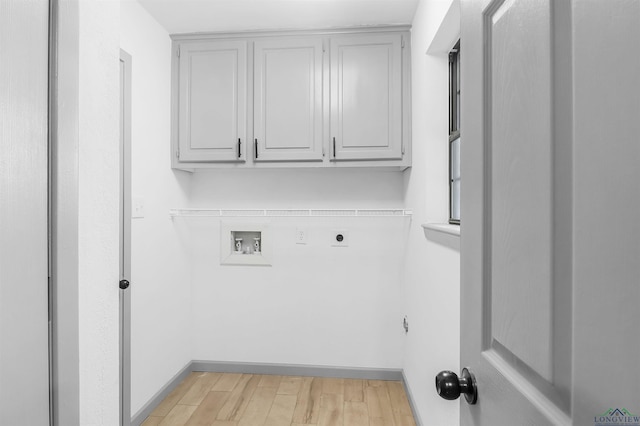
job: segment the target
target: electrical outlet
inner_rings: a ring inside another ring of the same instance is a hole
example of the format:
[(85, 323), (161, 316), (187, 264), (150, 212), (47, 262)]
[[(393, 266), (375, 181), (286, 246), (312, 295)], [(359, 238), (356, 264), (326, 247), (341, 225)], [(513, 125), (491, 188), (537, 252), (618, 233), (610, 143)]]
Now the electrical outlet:
[(303, 228), (296, 228), (295, 240), (296, 244), (307, 244), (307, 230)]
[(334, 230), (331, 235), (331, 245), (335, 247), (348, 247), (349, 245), (348, 231), (344, 230)]

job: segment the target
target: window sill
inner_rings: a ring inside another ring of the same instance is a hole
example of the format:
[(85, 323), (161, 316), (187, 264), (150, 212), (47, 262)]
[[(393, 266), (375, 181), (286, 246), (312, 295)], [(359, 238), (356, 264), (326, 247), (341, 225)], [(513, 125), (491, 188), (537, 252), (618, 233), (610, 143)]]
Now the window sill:
[(445, 223), (427, 223), (421, 225), (425, 231), (433, 231), (450, 235), (458, 237), (460, 236), (460, 225), (456, 225)]

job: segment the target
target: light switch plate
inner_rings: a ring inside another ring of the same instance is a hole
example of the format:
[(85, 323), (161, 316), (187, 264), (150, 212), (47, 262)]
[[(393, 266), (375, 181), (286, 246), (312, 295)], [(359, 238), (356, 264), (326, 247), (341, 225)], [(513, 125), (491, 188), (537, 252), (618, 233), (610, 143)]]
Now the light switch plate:
[(132, 200), (132, 218), (144, 218), (145, 212), (144, 203), (144, 199), (140, 197), (133, 197)]

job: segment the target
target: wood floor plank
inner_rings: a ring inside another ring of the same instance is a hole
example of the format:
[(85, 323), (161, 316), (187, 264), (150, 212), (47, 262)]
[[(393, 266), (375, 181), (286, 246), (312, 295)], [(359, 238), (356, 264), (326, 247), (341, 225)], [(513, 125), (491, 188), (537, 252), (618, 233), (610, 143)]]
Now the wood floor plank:
[(322, 394), (321, 399), (318, 426), (343, 426), (344, 424), (343, 407), (344, 409), (343, 395), (330, 393), (328, 394)]
[(402, 383), (397, 381), (390, 381), (386, 383), (390, 398), (392, 406), (394, 411), (402, 415), (407, 416), (412, 416), (412, 413), (410, 405)]
[(298, 396), (298, 401), (294, 413), (293, 422), (304, 424), (317, 424), (319, 412), (320, 397), (322, 390), (322, 383), (320, 378), (305, 378)]
[(278, 389), (279, 386), (282, 378), (282, 376), (274, 375), (263, 375), (258, 385), (258, 387), (272, 387), (276, 389)]
[(197, 408), (197, 406), (190, 405), (186, 405), (176, 404), (172, 409), (159, 425), (160, 426), (184, 426), (189, 419), (193, 413)]
[(359, 402), (364, 402), (364, 380), (358, 379), (345, 379), (344, 384), (344, 401)]
[(188, 375), (160, 404), (156, 407), (150, 415), (151, 416), (165, 417), (177, 403), (181, 400), (184, 395), (189, 389), (193, 383), (197, 380), (199, 373), (193, 372)]
[(365, 389), (366, 394), (365, 399), (366, 397), (366, 403), (368, 411), (368, 416), (376, 418), (382, 418), (382, 411), (378, 395), (376, 391), (377, 388), (367, 386)]
[(156, 426), (160, 424), (164, 418), (164, 417), (149, 416), (141, 425), (142, 426)]
[(214, 391), (233, 391), (234, 388), (238, 383), (243, 375), (244, 374), (228, 373), (224, 373), (213, 387), (211, 390)]
[(303, 382), (303, 378), (298, 376), (282, 376), (278, 389), (277, 393), (287, 395), (298, 395)]
[(266, 420), (276, 395), (277, 389), (270, 387), (257, 387), (245, 411), (242, 415), (238, 422), (238, 426), (262, 426)]
[(395, 426), (394, 415), (386, 385), (381, 387), (367, 387), (367, 403), (369, 410), (369, 418), (381, 418), (386, 426)]
[(344, 395), (344, 379), (340, 378), (322, 378), (322, 394), (331, 394)]
[(186, 424), (188, 426), (208, 426), (212, 424), (220, 410), (228, 399), (230, 392), (211, 391), (206, 396)]
[(350, 426), (369, 426), (369, 418), (368, 414), (367, 405), (363, 402), (344, 402), (344, 424)]
[(276, 394), (264, 426), (277, 426), (290, 425), (297, 401), (297, 395), (286, 395)]
[(388, 391), (388, 388), (384, 387), (378, 389), (379, 397), (381, 404), (383, 412), (383, 419), (391, 421), (395, 420), (395, 416), (393, 410), (393, 408)]
[(237, 385), (231, 393), (225, 405), (222, 407), (217, 416), (217, 420), (223, 420), (236, 421), (240, 419), (246, 408), (260, 380), (260, 376), (256, 375), (243, 375), (239, 380)]
[(403, 385), (400, 381), (389, 381), (309, 377), (218, 373), (192, 373), (165, 398), (141, 426), (416, 426)]
[(401, 415), (394, 418), (396, 418), (396, 426), (416, 426), (415, 420), (414, 420), (413, 416)]
[(201, 372), (196, 380), (178, 403), (184, 405), (199, 405), (215, 384), (221, 378), (222, 374), (217, 373)]

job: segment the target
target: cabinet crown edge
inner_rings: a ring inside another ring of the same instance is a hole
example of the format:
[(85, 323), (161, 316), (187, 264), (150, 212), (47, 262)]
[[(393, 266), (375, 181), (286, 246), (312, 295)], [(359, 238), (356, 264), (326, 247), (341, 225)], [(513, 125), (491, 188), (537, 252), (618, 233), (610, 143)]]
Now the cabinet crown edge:
[(229, 31), (200, 32), (190, 33), (178, 33), (169, 35), (173, 42), (196, 40), (220, 39), (243, 38), (241, 39), (281, 36), (323, 36), (375, 33), (394, 32), (408, 32), (412, 29), (410, 24), (404, 25), (387, 25), (365, 26), (350, 27), (330, 28), (304, 29), (257, 30)]

